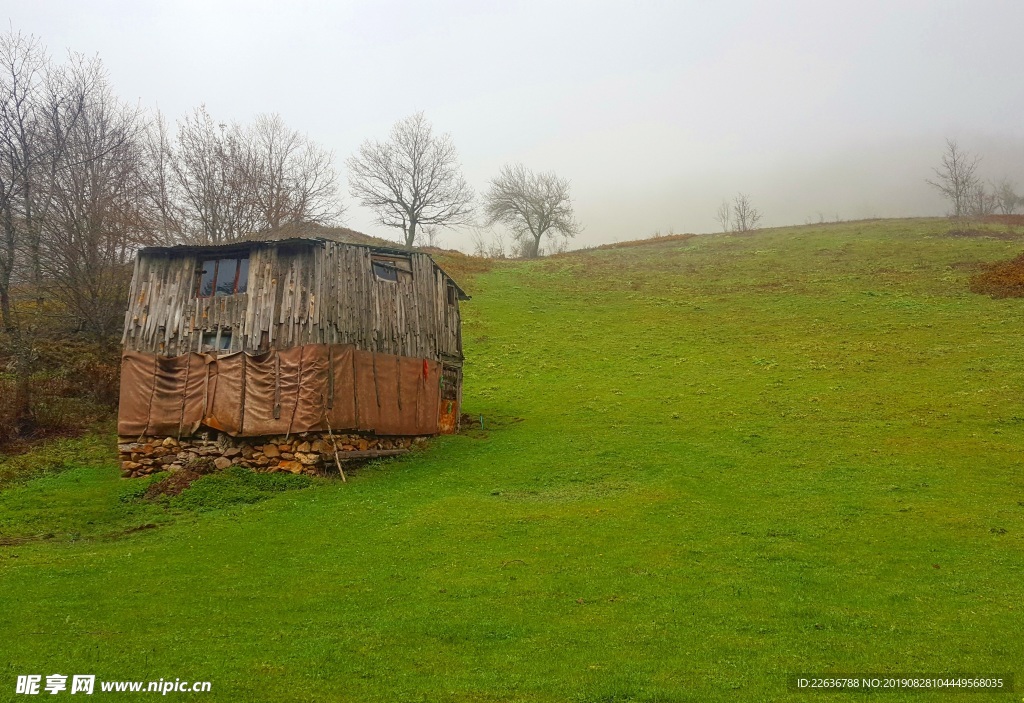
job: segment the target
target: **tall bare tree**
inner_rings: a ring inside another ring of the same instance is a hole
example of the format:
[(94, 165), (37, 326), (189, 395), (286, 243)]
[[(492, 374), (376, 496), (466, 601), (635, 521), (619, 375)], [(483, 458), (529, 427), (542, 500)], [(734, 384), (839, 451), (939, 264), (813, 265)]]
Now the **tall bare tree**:
[(337, 220), (343, 212), (337, 196), (338, 183), (332, 153), (320, 147), (306, 136), (287, 127), (279, 115), (259, 115), (252, 128), (247, 131), (251, 158), (245, 161), (252, 170), (249, 175), (255, 186), (255, 197), (263, 224), (273, 230), (289, 222), (312, 222), (327, 224)]
[(763, 214), (753, 206), (749, 196), (740, 192), (734, 199), (732, 207), (732, 220), (735, 231), (740, 232), (746, 232), (756, 230), (759, 226)]
[(27, 246), (38, 274), (40, 258), (35, 208), (36, 188), (40, 183), (47, 141), (42, 132), (45, 122), (42, 107), (49, 62), (45, 49), (37, 38), (20, 33), (8, 32), (0, 36), (0, 225), (3, 229), (3, 242), (0, 248), (0, 312), (5, 330), (13, 331), (15, 325), (11, 305), (11, 281), (18, 263), (16, 258), (19, 247)]
[(149, 129), (147, 152), (149, 167), (147, 198), (155, 218), (161, 222), (168, 237), (201, 244), (229, 242), (257, 230), (275, 229), (292, 222), (334, 223), (344, 212), (338, 196), (338, 180), (331, 153), (306, 136), (287, 127), (279, 115), (260, 115), (252, 126), (216, 122), (203, 105), (179, 122), (176, 137), (172, 140), (160, 114)]
[(971, 213), (979, 182), (976, 173), (980, 158), (962, 150), (954, 139), (946, 139), (946, 148), (941, 159), (941, 166), (933, 169), (936, 176), (934, 180), (926, 179), (927, 183), (940, 191), (950, 203), (953, 217), (964, 217)]
[(421, 111), (393, 125), (389, 140), (385, 142), (367, 140), (347, 161), (351, 194), (363, 205), (374, 210), (381, 225), (401, 229), (405, 245), (415, 245), (418, 228), (426, 226), (450, 227), (471, 224), (474, 211), (474, 193), (463, 177), (454, 143), (448, 134), (435, 136), (430, 124)]
[(50, 211), (42, 226), (46, 287), (86, 332), (102, 346), (109, 344), (120, 327), (130, 274), (129, 264), (138, 246), (153, 243), (151, 223), (146, 219), (142, 114), (138, 109), (127, 106), (115, 97), (99, 60), (77, 60), (70, 63), (64, 91), (83, 96), (83, 108), (64, 135), (65, 144), (57, 161), (51, 186)]
[(568, 239), (577, 235), (582, 229), (581, 225), (576, 221), (570, 196), (570, 185), (568, 180), (561, 178), (552, 172), (535, 173), (520, 164), (504, 166), (498, 176), (490, 182), (490, 187), (484, 198), (488, 226), (500, 223), (506, 226), (518, 240), (525, 244), (521, 250), (525, 256), (531, 258), (539, 255), (542, 237), (558, 235)]

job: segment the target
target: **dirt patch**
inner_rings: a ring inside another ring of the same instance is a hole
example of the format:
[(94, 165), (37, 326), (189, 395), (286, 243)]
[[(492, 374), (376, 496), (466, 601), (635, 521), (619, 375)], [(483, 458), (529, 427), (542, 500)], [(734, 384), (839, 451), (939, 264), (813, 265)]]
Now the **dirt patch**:
[(183, 469), (172, 474), (166, 478), (151, 484), (147, 489), (144, 495), (146, 499), (153, 500), (165, 496), (178, 496), (194, 482), (204, 475), (212, 473), (217, 470), (212, 459), (202, 457), (191, 462)]
[(1010, 260), (986, 265), (983, 271), (972, 278), (970, 282), (970, 290), (975, 293), (989, 295), (995, 298), (1024, 297), (1024, 254)]

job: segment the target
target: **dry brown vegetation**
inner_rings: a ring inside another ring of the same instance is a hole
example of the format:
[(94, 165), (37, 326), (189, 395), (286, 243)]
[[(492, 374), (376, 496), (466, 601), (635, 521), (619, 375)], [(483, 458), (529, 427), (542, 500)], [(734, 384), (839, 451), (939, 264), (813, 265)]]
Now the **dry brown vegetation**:
[(1024, 253), (1013, 259), (989, 265), (983, 271), (972, 278), (970, 284), (971, 291), (977, 293), (991, 296), (995, 298), (1024, 297)]

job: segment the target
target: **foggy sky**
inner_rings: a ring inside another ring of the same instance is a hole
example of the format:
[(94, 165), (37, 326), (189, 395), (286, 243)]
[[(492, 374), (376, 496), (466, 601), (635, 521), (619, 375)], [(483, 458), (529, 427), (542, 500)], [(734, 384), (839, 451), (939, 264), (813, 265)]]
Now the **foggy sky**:
[[(715, 2), (263, 2), (3, 1), (11, 28), (39, 36), (56, 57), (68, 50), (101, 56), (120, 97), (160, 109), (173, 121), (204, 102), (215, 119), (249, 121), (260, 112), (273, 112), (333, 151), (345, 182), (344, 160), (365, 138), (384, 138), (393, 122), (422, 109), (437, 130), (453, 135), (469, 182), (480, 192), (502, 164), (515, 161), (571, 179), (577, 214), (586, 228), (574, 246), (645, 237), (657, 232), (714, 231), (717, 204), (741, 190), (749, 195), (769, 225), (803, 223), (807, 220), (945, 214), (944, 202), (925, 183), (948, 135), (984, 157), (980, 173), (987, 178), (1013, 177), (1024, 189), (1024, 56), (1020, 47), (1024, 10), (1020, 0)], [(396, 238), (355, 203), (343, 187), (348, 225), (364, 232)], [(442, 245), (468, 247), (468, 233), (444, 231)]]

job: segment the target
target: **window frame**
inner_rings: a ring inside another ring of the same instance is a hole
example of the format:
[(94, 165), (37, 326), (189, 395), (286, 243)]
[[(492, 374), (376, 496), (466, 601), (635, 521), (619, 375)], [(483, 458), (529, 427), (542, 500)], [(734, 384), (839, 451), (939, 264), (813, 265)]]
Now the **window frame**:
[[(239, 292), (239, 281), (241, 277), (242, 261), (246, 261), (246, 279), (248, 279), (250, 255), (246, 252), (234, 256), (230, 255), (204, 258), (198, 258), (195, 273), (195, 297), (199, 299), (205, 299), (219, 297), (227, 297), (247, 293), (247, 286), (248, 280), (246, 280), (246, 290)], [(219, 272), (219, 265), (222, 260), (230, 260), (235, 262), (235, 274), (231, 293), (219, 293), (217, 283)], [(205, 296), (202, 292), (202, 280), (206, 264), (212, 260), (214, 264), (212, 275), (212, 288), (210, 293)]]
[[(376, 281), (392, 284), (398, 284), (404, 281), (411, 282), (413, 278), (411, 257), (394, 254), (376, 254), (371, 254), (371, 271)], [(378, 267), (392, 272), (394, 278), (385, 277), (378, 273)]]

